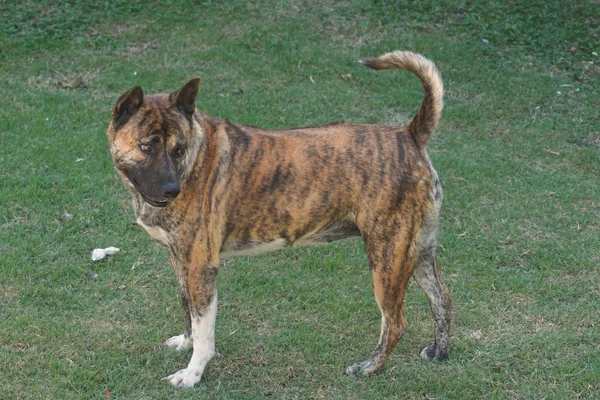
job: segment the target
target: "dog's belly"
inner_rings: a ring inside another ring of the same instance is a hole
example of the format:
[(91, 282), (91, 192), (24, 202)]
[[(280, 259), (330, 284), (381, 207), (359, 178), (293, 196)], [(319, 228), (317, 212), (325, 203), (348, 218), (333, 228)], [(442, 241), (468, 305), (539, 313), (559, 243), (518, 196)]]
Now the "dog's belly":
[(334, 223), (321, 229), (310, 232), (305, 235), (293, 240), (286, 238), (279, 238), (267, 240), (263, 240), (254, 238), (243, 238), (226, 241), (220, 252), (220, 258), (226, 258), (240, 256), (254, 255), (290, 247), (295, 247), (327, 243), (351, 237), (360, 236), (361, 234), (357, 226), (353, 223), (348, 221)]
[(224, 244), (220, 251), (220, 258), (226, 258), (240, 256), (256, 255), (259, 254), (289, 247), (289, 244), (287, 240), (283, 238), (279, 238), (271, 241), (262, 241), (254, 239), (242, 239), (234, 240)]
[(349, 221), (345, 221), (341, 222), (337, 222), (319, 230), (314, 231), (306, 235), (299, 238), (291, 244), (293, 247), (317, 244), (327, 243), (351, 237), (360, 236), (361, 234), (357, 226), (353, 223)]

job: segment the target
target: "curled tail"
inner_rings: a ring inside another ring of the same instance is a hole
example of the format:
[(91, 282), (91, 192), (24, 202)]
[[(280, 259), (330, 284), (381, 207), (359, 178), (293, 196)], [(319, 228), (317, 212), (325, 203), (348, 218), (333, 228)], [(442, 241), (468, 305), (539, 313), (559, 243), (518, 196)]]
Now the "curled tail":
[(363, 65), (376, 70), (391, 69), (404, 69), (412, 72), (418, 76), (422, 83), (425, 93), (425, 97), (419, 110), (408, 127), (410, 133), (417, 144), (420, 148), (424, 148), (429, 137), (436, 128), (441, 115), (443, 104), (443, 86), (441, 75), (433, 62), (419, 54), (406, 51), (394, 51), (396, 52), (387, 53), (375, 58), (367, 58), (360, 61)]

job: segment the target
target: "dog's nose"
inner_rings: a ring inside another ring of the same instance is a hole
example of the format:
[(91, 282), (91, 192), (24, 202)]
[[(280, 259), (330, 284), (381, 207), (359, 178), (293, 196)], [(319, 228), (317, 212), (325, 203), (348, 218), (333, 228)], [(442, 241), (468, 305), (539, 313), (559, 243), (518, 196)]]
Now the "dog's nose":
[(167, 183), (162, 186), (162, 192), (165, 197), (169, 199), (173, 199), (177, 197), (180, 192), (180, 187), (179, 183), (175, 182), (169, 182), (171, 183)]

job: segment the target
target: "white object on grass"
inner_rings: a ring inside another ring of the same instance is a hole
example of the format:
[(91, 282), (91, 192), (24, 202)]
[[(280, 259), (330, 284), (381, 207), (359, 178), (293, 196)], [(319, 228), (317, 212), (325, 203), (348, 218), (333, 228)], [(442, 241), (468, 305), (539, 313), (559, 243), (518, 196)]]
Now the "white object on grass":
[(92, 259), (93, 261), (97, 261), (102, 259), (107, 255), (112, 255), (119, 251), (120, 251), (120, 249), (115, 247), (107, 247), (109, 248), (101, 249), (94, 249), (92, 252)]

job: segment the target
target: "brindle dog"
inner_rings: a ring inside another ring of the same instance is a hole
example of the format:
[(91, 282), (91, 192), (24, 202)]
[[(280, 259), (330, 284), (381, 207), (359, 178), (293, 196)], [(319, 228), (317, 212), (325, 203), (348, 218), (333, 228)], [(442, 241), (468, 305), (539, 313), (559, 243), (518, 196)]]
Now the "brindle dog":
[(121, 96), (114, 107), (107, 135), (115, 167), (131, 193), (137, 222), (167, 249), (180, 287), (187, 318), (186, 333), (167, 339), (166, 345), (179, 350), (194, 348), (188, 367), (165, 378), (175, 387), (191, 387), (200, 380), (205, 366), (215, 353), (214, 327), (217, 308), (216, 278), (220, 259), (309, 244), (324, 243), (359, 235), (364, 238), (377, 303), (382, 314), (381, 333), (378, 345), (366, 360), (349, 366), (346, 373), (370, 375), (378, 371), (406, 329), (403, 300), (408, 280), (412, 275), (426, 293), (435, 319), (435, 341), (420, 353), (424, 358), (441, 360), (447, 357), (451, 304), (450, 294), (441, 279), (436, 260), (438, 223), (442, 194), (438, 177), (425, 150), (427, 140), (438, 124), (443, 105), (443, 87), (440, 74), (431, 61), (415, 53), (397, 51), (361, 61), (371, 69), (406, 69), (416, 74), (423, 83), (425, 98), (413, 121), (407, 127), (397, 127), (336, 123), (320, 126), (271, 131), (211, 118), (197, 110), (195, 104), (200, 80), (195, 78), (174, 93), (145, 96), (138, 85)]

